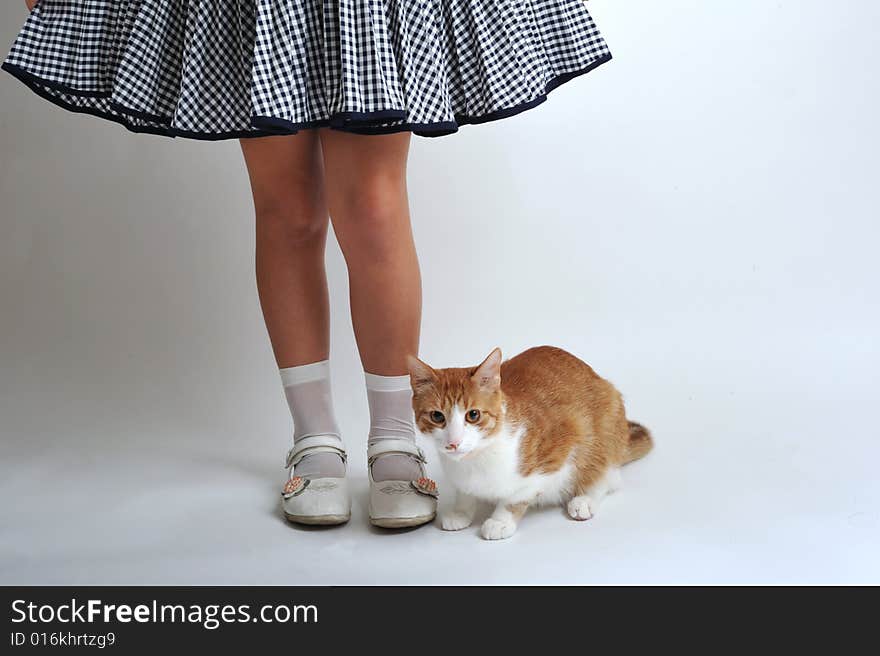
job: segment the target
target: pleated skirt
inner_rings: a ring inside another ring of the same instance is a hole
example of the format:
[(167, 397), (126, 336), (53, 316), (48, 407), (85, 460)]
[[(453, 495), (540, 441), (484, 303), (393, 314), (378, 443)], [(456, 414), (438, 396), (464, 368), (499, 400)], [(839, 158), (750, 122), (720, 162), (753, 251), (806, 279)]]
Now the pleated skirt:
[(483, 123), (511, 116), (541, 104), (552, 89), (610, 60), (611, 53), (582, 0), (117, 0), (41, 0), (31, 13), (1, 66), (43, 97), (67, 109), (115, 121), (137, 132), (211, 140), (295, 133), (306, 128), (327, 127), (368, 135), (407, 131), (428, 137), (455, 133), (461, 125)]

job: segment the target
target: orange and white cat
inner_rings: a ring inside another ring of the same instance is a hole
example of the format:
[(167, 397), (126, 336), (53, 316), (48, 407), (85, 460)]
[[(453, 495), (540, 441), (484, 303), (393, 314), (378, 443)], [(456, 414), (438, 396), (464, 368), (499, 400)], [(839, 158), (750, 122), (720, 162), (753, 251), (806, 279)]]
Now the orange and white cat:
[(502, 352), (497, 348), (477, 367), (434, 369), (414, 356), (409, 359), (415, 420), (422, 435), (435, 438), (447, 478), (457, 493), (453, 508), (441, 516), (443, 530), (460, 530), (472, 525), (478, 499), (495, 503), (494, 513), (482, 524), (481, 535), (490, 540), (509, 538), (516, 530), (517, 523), (531, 504), (565, 503), (569, 515), (576, 520), (590, 519), (604, 496), (620, 487), (620, 466), (646, 455), (652, 448), (652, 437), (644, 427), (626, 419), (622, 397), (612, 384), (597, 375), (589, 365), (562, 349), (546, 346), (532, 348), (502, 363)]

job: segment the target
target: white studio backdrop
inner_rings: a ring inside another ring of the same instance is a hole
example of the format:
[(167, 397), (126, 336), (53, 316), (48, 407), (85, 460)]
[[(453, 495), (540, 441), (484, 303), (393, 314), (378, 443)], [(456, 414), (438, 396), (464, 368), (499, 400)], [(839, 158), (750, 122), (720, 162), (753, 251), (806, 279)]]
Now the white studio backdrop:
[[(509, 355), (544, 342), (570, 349), (620, 386), (632, 415), (656, 432), (657, 452), (625, 473), (627, 487), (586, 527), (553, 510), (533, 513), (513, 540), (501, 545), (482, 543), (473, 531), (445, 535), (434, 526), (394, 536), (367, 529), (363, 507), (343, 530), (310, 532), (286, 526), (277, 513), (277, 493), (291, 430), (253, 283), (253, 216), (248, 185), (237, 143), (205, 143), (130, 134), (119, 126), (56, 109), (7, 75), (0, 79), (0, 551), (0, 583), (282, 583), (880, 582), (877, 406), (880, 269), (878, 265), (878, 25), (880, 5), (866, 1), (592, 1), (589, 6), (614, 52), (614, 61), (554, 92), (546, 105), (520, 116), (436, 140), (414, 139), (411, 160), (411, 202), (424, 282), (423, 358), (439, 367), (477, 363), (497, 344)], [(345, 265), (332, 239), (327, 257), (332, 299), (332, 362), (336, 400), (357, 486), (363, 489), (367, 403), (348, 313)], [(0, 48), (10, 45), (25, 15), (18, 1), (0, 6)]]

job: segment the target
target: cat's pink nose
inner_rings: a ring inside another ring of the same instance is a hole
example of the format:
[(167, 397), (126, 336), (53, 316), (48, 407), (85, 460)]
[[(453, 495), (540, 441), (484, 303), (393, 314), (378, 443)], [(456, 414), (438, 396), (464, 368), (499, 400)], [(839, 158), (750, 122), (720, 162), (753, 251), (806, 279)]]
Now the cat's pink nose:
[(461, 442), (450, 442), (445, 447), (447, 451), (453, 451), (457, 450), (460, 443)]

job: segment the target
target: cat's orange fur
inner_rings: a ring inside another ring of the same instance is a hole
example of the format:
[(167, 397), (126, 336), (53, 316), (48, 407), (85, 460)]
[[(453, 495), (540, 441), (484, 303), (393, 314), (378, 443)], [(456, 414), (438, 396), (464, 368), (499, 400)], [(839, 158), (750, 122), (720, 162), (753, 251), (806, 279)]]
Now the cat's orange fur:
[(497, 432), (504, 402), (508, 422), (524, 426), (526, 430), (520, 449), (520, 472), (525, 476), (535, 473), (551, 473), (563, 466), (570, 456), (574, 459), (577, 471), (574, 495), (590, 487), (608, 467), (622, 465), (642, 457), (652, 449), (653, 442), (649, 431), (639, 424), (627, 421), (622, 396), (610, 382), (602, 378), (586, 363), (563, 349), (550, 346), (533, 347), (503, 362), (500, 367), (500, 385), (484, 387), (471, 379), (480, 367), (433, 369), (436, 382), (416, 379), (413, 404), (417, 424), (423, 433), (430, 432), (434, 426), (430, 418), (431, 409), (449, 407), (459, 400), (468, 408), (480, 408), (482, 416), (478, 424), (488, 439)]
[[(419, 430), (424, 434), (442, 435), (448, 430), (445, 419), (457, 408), (479, 410), (479, 421), (468, 421), (465, 430), (477, 435), (480, 446), (491, 445), (491, 440), (511, 440), (518, 434), (517, 474), (524, 478), (553, 474), (572, 464), (574, 473), (563, 485), (561, 494), (569, 499), (585, 495), (611, 470), (647, 454), (652, 448), (652, 436), (642, 425), (627, 420), (622, 397), (612, 384), (595, 373), (591, 367), (573, 355), (556, 347), (543, 346), (530, 349), (504, 362), (497, 348), (481, 365), (467, 368), (434, 369), (416, 358), (410, 360), (414, 413)], [(515, 499), (506, 507), (516, 521), (533, 499)], [(455, 443), (446, 446), (446, 452), (455, 457)], [(455, 460), (460, 463), (474, 454), (465, 454)], [(436, 422), (437, 412), (443, 413), (444, 422)]]

